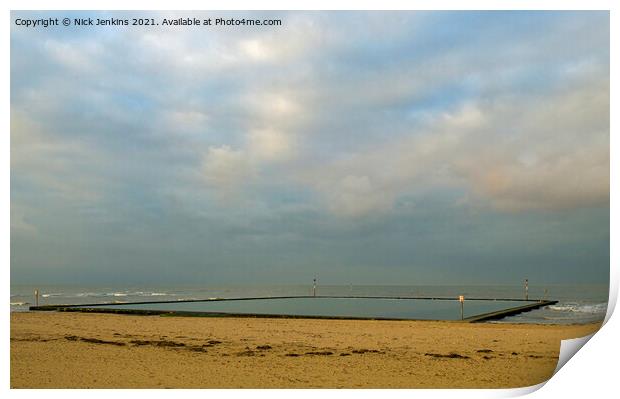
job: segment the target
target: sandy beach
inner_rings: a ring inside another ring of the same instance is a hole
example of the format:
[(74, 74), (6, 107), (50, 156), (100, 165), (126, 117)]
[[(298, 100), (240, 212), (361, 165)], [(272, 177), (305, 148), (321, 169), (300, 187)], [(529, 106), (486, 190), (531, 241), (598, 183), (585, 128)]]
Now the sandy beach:
[(11, 313), (11, 388), (437, 388), (489, 388), (530, 386), (548, 379), (556, 366), (561, 340), (584, 336), (598, 330), (600, 324), (568, 325), (469, 324), (453, 322), (345, 320), (172, 317), (43, 312)]

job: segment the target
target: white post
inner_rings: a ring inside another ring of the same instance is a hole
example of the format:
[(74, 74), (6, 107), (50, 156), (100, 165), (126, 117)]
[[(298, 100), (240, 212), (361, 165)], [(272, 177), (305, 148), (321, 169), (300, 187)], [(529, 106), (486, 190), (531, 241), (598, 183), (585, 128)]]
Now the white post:
[(316, 295), (316, 276), (313, 280), (313, 297), (317, 296)]
[(35, 306), (39, 306), (39, 291), (40, 290), (36, 289), (34, 291), (35, 302)]
[(525, 279), (525, 300), (528, 300), (529, 295), (528, 294), (528, 279)]
[(461, 320), (465, 319), (464, 318), (464, 296), (460, 294), (459, 299), (461, 311)]

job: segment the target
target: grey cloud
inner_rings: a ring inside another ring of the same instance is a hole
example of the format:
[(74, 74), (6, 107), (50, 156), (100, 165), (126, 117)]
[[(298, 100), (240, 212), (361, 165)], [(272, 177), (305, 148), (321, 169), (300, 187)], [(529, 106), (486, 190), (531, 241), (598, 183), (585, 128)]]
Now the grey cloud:
[[(196, 30), (135, 29), (91, 30), (81, 35), (60, 30), (45, 35), (13, 28), (11, 68), (11, 212), (15, 270), (37, 271), (44, 262), (52, 269), (80, 271), (127, 268), (135, 275), (150, 268), (169, 274), (168, 265), (176, 262), (189, 280), (205, 272), (223, 280), (264, 270), (295, 277), (314, 266), (341, 278), (353, 270), (363, 270), (369, 280), (384, 272), (421, 274), (432, 280), (431, 267), (446, 273), (460, 256), (469, 267), (489, 271), (509, 248), (507, 235), (499, 251), (478, 247), (512, 225), (517, 233), (538, 228), (559, 212), (569, 221), (554, 226), (544, 240), (556, 255), (525, 241), (532, 249), (514, 259), (540, 260), (556, 267), (566, 260), (576, 270), (580, 261), (605, 262), (606, 227), (600, 225), (609, 207), (609, 70), (608, 13), (545, 14), (375, 13), (251, 13), (234, 15), (282, 17), (287, 24), (281, 29), (222, 29), (199, 35)], [(555, 237), (569, 224), (583, 229), (582, 235)], [(557, 253), (582, 245), (582, 258)], [(162, 12), (170, 18), (187, 14)], [(451, 232), (450, 220), (461, 228)], [(533, 217), (521, 225), (519, 217)]]

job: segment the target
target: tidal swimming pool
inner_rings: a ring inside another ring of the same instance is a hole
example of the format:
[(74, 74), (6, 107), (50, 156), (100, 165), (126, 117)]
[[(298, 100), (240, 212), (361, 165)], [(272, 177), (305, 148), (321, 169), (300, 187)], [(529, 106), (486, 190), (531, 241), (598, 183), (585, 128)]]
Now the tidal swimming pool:
[[(458, 300), (446, 299), (391, 298), (309, 297), (287, 297), (281, 298), (234, 299), (190, 301), (113, 304), (97, 305), (97, 308), (124, 310), (142, 310), (207, 313), (222, 313), (240, 315), (268, 315), (308, 317), (374, 318), (399, 319), (440, 320), (461, 320), (461, 306)], [(498, 311), (534, 303), (536, 301), (496, 300), (465, 300), (463, 308), (463, 317), (466, 318), (486, 313)], [(85, 304), (83, 307), (92, 307)]]

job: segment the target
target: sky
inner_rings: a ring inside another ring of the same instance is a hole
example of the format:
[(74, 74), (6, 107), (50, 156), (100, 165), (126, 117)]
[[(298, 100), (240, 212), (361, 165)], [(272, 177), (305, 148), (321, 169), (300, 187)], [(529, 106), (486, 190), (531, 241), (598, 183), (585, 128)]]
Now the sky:
[(609, 12), (94, 12), (12, 12), (11, 18), (81, 17), (104, 18), (281, 18), (282, 26), (190, 27), (70, 27), (28, 28), (11, 24), (11, 283), (112, 283), (287, 284), (308, 283), (316, 274), (324, 284), (518, 284), (524, 279), (547, 283), (608, 283), (609, 274), (610, 159), (609, 94)]

